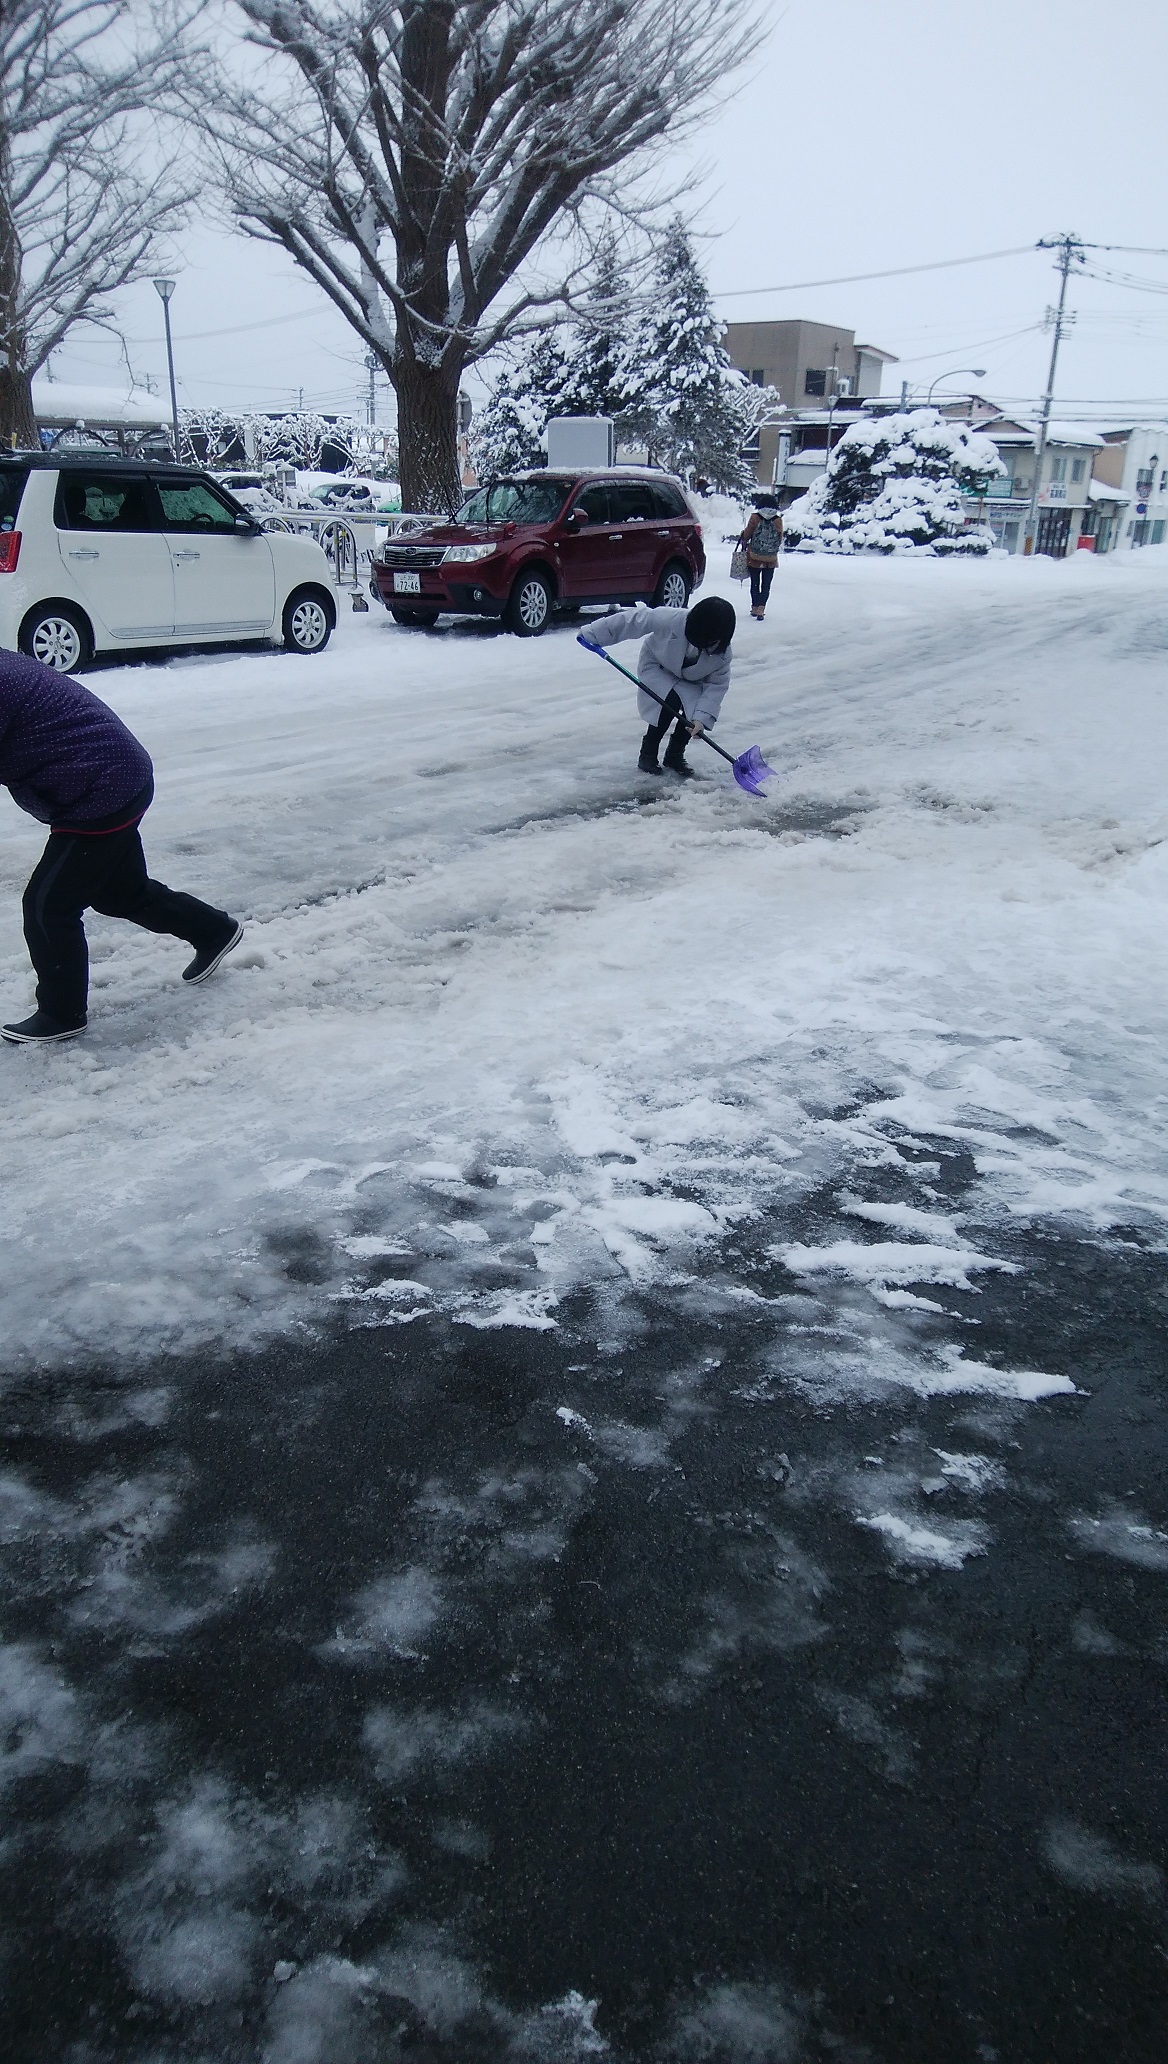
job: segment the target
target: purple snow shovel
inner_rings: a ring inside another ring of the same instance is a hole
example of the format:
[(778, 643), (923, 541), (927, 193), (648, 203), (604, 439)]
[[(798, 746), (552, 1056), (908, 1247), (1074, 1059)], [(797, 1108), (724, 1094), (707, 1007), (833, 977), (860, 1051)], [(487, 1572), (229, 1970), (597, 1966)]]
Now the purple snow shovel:
[[(765, 797), (766, 791), (761, 785), (766, 779), (775, 777), (775, 771), (763, 760), (760, 748), (754, 744), (736, 757), (726, 751), (703, 732), (700, 739), (730, 764), (737, 784), (750, 795)], [(666, 706), (665, 700), (644, 684), (639, 678), (613, 658), (609, 652), (580, 633), (577, 639), (585, 648), (603, 658), (662, 708)]]

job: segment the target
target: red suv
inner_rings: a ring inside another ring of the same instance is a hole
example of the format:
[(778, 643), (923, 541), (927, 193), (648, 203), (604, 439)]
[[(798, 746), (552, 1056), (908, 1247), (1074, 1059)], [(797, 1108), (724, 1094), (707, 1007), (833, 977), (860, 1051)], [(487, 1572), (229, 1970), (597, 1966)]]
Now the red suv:
[(584, 604), (618, 604), (651, 598), (653, 603), (684, 607), (706, 572), (701, 527), (678, 481), (658, 471), (623, 468), (609, 472), (534, 472), (500, 480), (473, 492), (453, 522), (436, 518), (424, 529), (388, 539), (373, 562), (372, 588), (399, 624), (430, 626), (442, 612), (502, 618), (509, 629), (522, 636), (541, 634), (556, 611), (569, 612)]

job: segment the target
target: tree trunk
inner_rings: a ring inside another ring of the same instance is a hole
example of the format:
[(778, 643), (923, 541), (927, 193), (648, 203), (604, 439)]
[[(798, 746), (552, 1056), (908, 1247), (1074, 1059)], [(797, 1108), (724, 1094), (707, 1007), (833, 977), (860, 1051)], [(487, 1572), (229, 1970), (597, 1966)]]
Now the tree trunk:
[(412, 354), (399, 352), (389, 370), (397, 396), (402, 508), (407, 511), (453, 513), (465, 498), (458, 465), (456, 418), (460, 367), (431, 367), (419, 362)]
[(40, 449), (40, 441), (32, 400), (31, 376), (24, 371), (11, 369), (0, 363), (0, 449)]

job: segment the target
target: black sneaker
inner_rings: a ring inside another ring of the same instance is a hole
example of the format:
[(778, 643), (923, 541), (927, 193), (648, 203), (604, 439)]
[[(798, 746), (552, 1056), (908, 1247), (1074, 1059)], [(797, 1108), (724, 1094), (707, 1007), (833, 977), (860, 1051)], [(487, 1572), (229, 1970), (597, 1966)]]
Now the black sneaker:
[(71, 1025), (63, 1024), (39, 1009), (25, 1020), (0, 1027), (0, 1037), (10, 1043), (47, 1044), (67, 1041), (81, 1035), (88, 1028), (85, 1017)]
[(204, 981), (214, 973), (226, 955), (238, 945), (244, 934), (244, 924), (232, 920), (230, 932), (217, 946), (201, 950), (183, 971), (182, 978), (185, 983), (194, 984)]

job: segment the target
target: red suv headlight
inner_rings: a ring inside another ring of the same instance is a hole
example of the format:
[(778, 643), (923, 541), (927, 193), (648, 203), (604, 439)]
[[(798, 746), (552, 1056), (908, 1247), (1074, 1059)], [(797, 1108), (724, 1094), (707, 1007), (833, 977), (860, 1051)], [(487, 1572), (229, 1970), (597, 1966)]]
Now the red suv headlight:
[(0, 534), (0, 573), (11, 573), (16, 570), (19, 557), (22, 534), (16, 530)]

